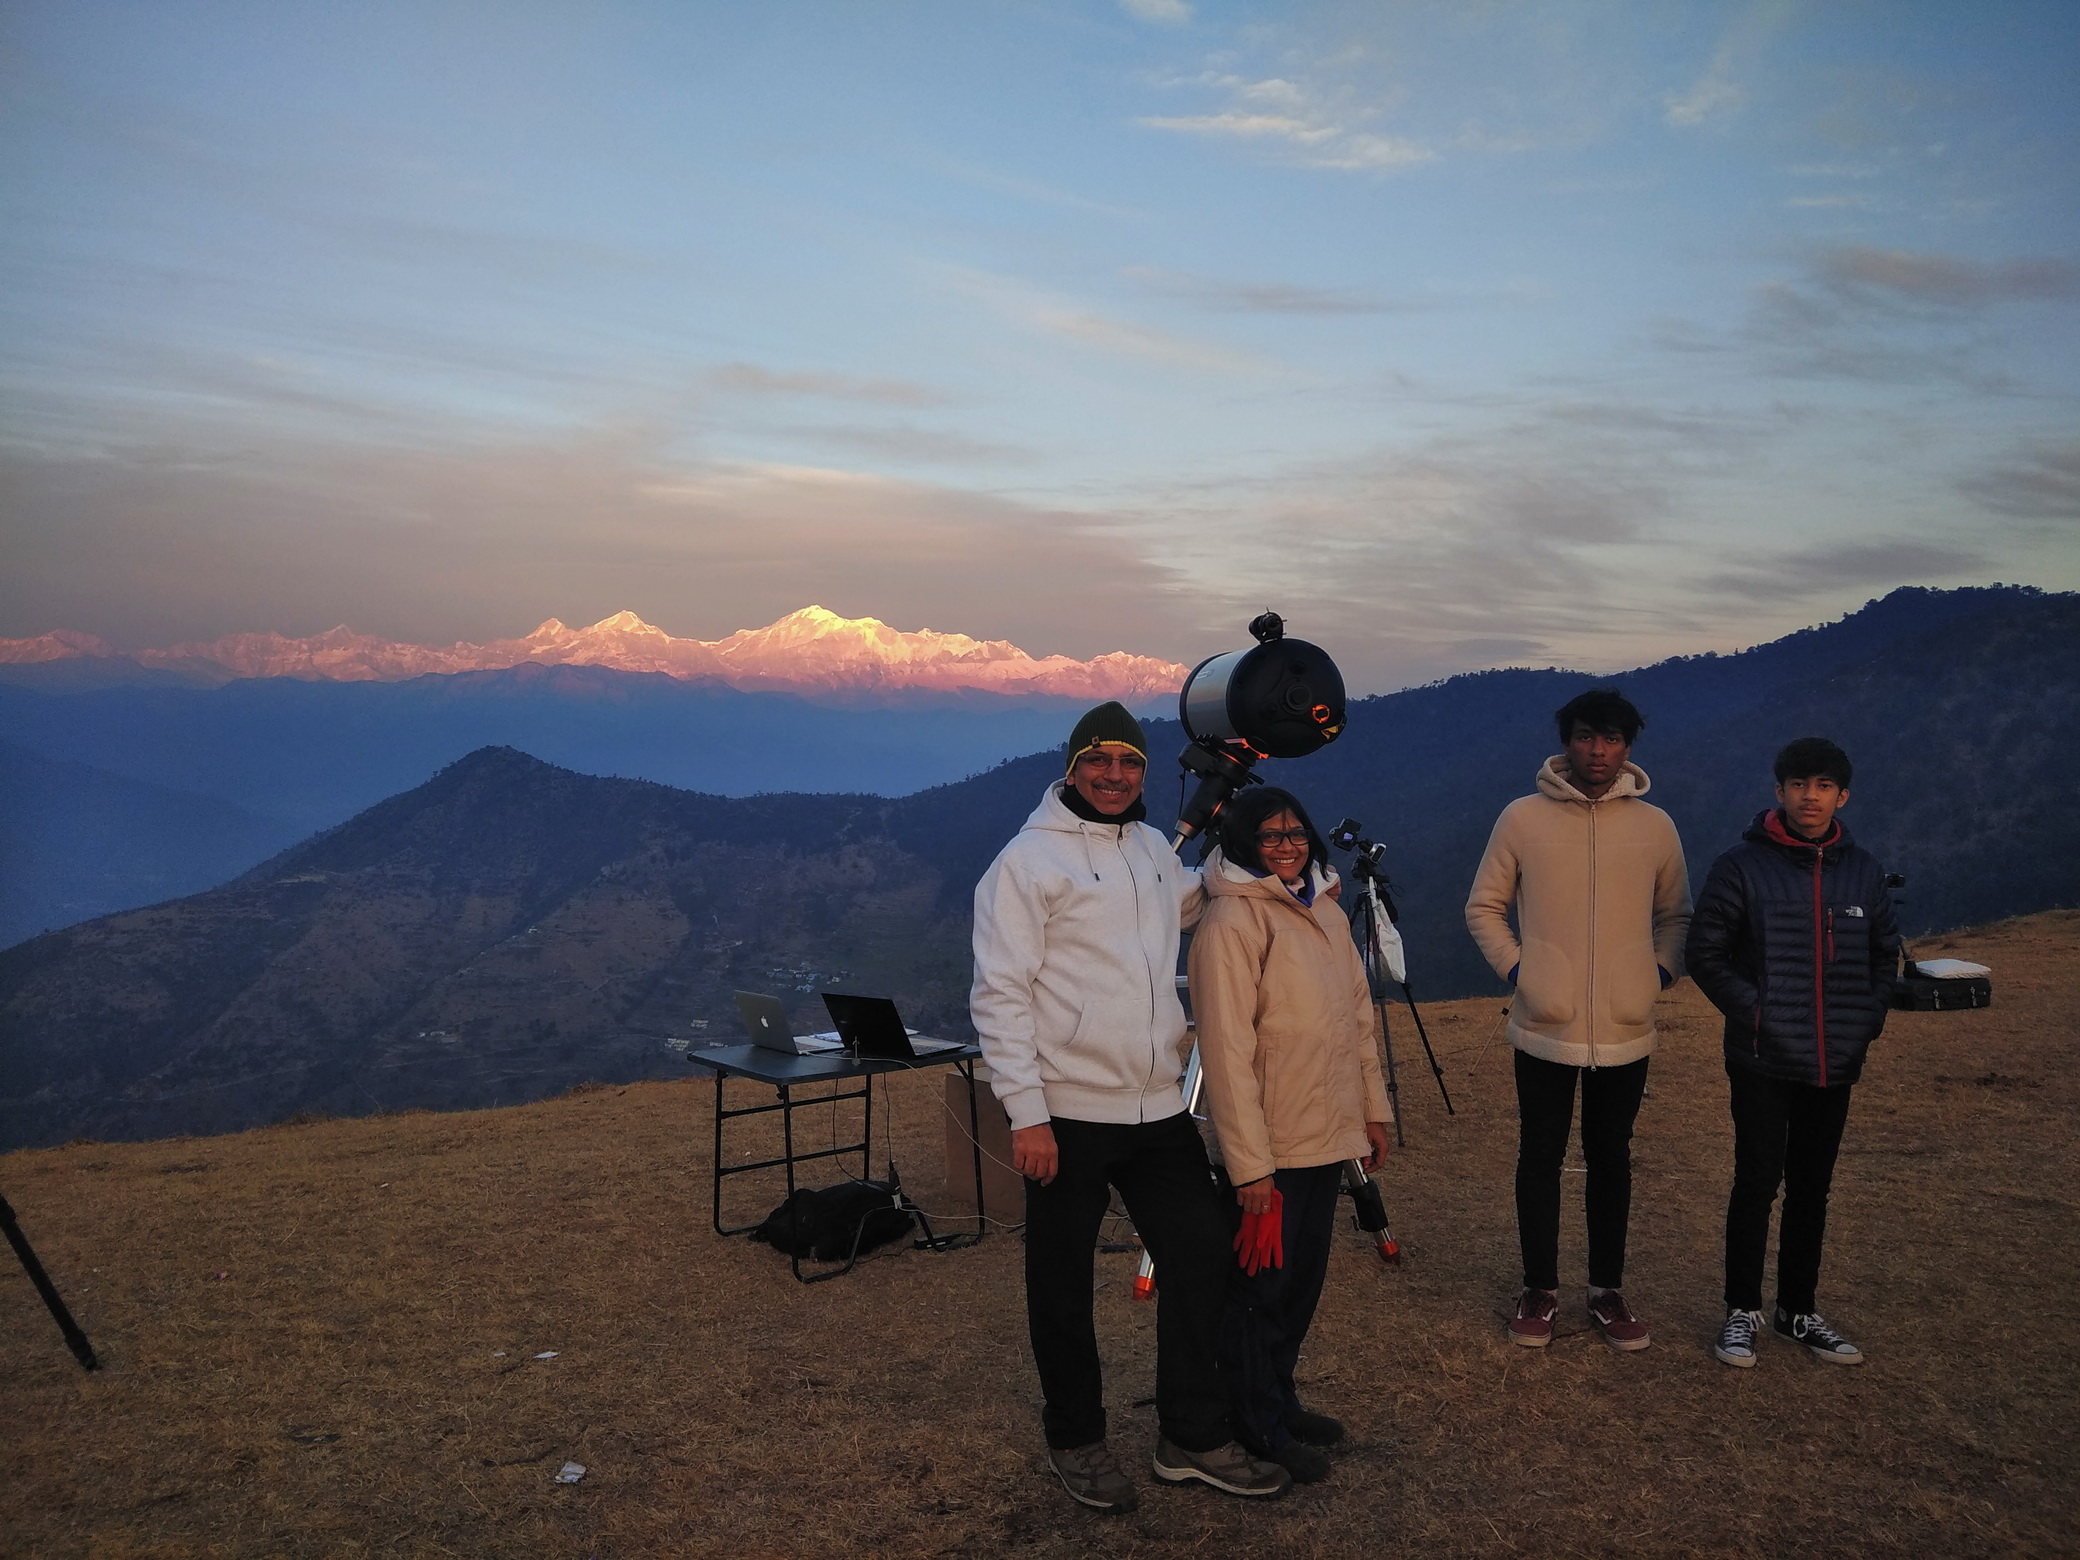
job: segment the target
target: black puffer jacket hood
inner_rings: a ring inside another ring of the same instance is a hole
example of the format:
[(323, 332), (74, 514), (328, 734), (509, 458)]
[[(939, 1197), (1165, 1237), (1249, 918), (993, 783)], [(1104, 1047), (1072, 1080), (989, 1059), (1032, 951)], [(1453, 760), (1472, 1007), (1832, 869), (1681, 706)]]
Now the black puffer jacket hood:
[(1857, 1081), (1869, 1046), (1882, 1030), (1897, 972), (1900, 939), (1881, 865), (1836, 821), (1830, 835), (1816, 845), (1789, 832), (1775, 809), (1759, 813), (1739, 844), (1715, 860), (1697, 901), (1686, 952), (1688, 971), (1726, 1018), (1725, 1047), (1729, 1064), (1792, 1081), (1828, 1087)]

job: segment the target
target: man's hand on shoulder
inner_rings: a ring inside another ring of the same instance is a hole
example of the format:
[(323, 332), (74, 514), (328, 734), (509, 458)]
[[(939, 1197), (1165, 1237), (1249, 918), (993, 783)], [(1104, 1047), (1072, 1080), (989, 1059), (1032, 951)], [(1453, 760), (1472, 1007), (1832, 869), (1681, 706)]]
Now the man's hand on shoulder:
[(1011, 1134), (1012, 1158), (1013, 1167), (1022, 1175), (1044, 1186), (1051, 1183), (1059, 1169), (1059, 1152), (1050, 1123), (1042, 1123), (1031, 1127), (1014, 1129)]

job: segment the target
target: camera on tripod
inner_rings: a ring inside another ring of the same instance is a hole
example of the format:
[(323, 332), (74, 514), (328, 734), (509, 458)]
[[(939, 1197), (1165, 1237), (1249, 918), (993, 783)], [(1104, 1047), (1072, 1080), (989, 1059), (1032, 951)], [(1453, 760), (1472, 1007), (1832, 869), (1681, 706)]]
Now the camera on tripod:
[(1394, 1119), (1397, 1142), (1404, 1142), (1394, 1051), (1387, 1021), (1388, 986), (1398, 984), (1409, 1008), (1448, 1114), (1456, 1114), (1442, 1072), (1407, 977), (1405, 952), (1398, 928), (1400, 916), (1384, 866), (1385, 845), (1362, 837), (1362, 823), (1346, 816), (1327, 834), (1328, 843), (1336, 849), (1351, 852), (1350, 877), (1357, 888), (1356, 903), (1351, 907), (1352, 927), (1377, 1015), (1386, 1062), (1388, 1096), (1396, 1107)]
[(1384, 868), (1385, 845), (1361, 838), (1363, 826), (1356, 820), (1346, 817), (1326, 836), (1330, 845), (1336, 849), (1352, 852), (1351, 876), (1359, 885), (1374, 884), (1380, 896), (1389, 921), (1397, 924), (1400, 918), (1391, 894), (1391, 886)]

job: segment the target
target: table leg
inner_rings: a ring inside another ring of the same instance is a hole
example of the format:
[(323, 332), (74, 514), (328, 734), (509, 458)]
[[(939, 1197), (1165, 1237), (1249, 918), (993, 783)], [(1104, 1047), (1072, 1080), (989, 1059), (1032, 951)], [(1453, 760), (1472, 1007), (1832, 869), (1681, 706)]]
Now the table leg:
[(979, 1242), (987, 1232), (984, 1185), (983, 1153), (980, 1142), (978, 1087), (973, 1062), (959, 1064), (967, 1079), (969, 1099), (970, 1134), (976, 1202), (976, 1238)]
[(721, 1225), (721, 1191), (724, 1174), (723, 1167), (723, 1094), (727, 1076), (719, 1071), (714, 1078), (714, 1104), (712, 1174), (712, 1201), (711, 1222), (718, 1235), (730, 1233)]

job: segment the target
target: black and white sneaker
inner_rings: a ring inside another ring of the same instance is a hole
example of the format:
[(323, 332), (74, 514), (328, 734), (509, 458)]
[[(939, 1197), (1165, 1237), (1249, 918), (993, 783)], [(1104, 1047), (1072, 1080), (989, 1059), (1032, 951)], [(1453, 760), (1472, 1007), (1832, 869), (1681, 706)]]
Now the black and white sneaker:
[(1763, 1325), (1762, 1313), (1758, 1310), (1733, 1309), (1728, 1314), (1714, 1348), (1715, 1355), (1722, 1363), (1741, 1368), (1751, 1368), (1756, 1364), (1758, 1339)]
[(1865, 1361), (1862, 1351), (1854, 1344), (1837, 1333), (1816, 1313), (1793, 1315), (1780, 1306), (1776, 1310), (1773, 1329), (1779, 1337), (1801, 1345), (1815, 1358), (1828, 1363), (1842, 1365), (1860, 1365)]

